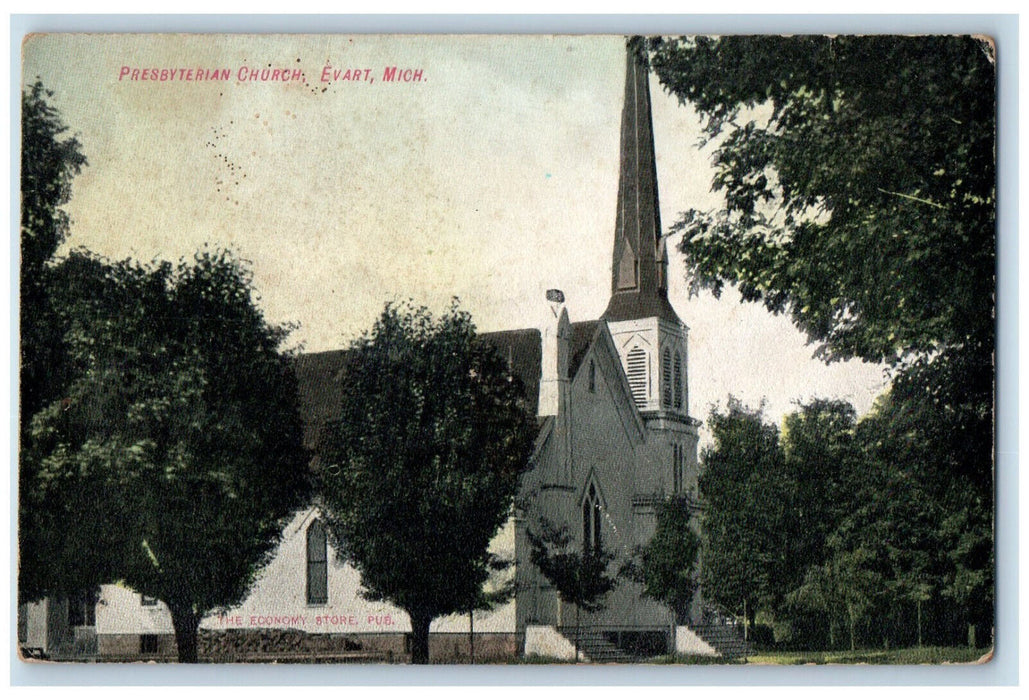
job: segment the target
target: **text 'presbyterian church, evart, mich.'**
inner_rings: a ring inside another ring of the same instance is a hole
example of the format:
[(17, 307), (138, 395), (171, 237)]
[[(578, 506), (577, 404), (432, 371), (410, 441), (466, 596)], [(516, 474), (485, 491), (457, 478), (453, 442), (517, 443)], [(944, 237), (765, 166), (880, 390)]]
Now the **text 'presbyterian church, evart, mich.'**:
[[(485, 660), (533, 654), (572, 659), (577, 613), (530, 562), (526, 528), (544, 519), (568, 530), (577, 546), (601, 548), (616, 555), (612, 567), (620, 567), (654, 532), (656, 507), (675, 493), (690, 499), (696, 494), (698, 422), (689, 416), (687, 328), (669, 302), (666, 288), (668, 259), (660, 223), (648, 71), (643, 51), (630, 41), (627, 54), (610, 301), (601, 319), (572, 322), (557, 290), (539, 303), (546, 320), (538, 327), (484, 334), (523, 382), (529, 400), (538, 406), (539, 428), (531, 469), (525, 474), (518, 503), (522, 506), (494, 538), (492, 549), (516, 565), (499, 575), (517, 579), (513, 599), (491, 611), (438, 618), (430, 628), (430, 659), (438, 660)], [(279, 548), (242, 604), (200, 622), (200, 659), (222, 661), (319, 657), (325, 660), (403, 660), (409, 652), (410, 623), (405, 612), (388, 604), (361, 599), (359, 572), (336, 558), (316, 506), (299, 513), (286, 528)], [(116, 659), (175, 658), (175, 639), (170, 615), (164, 604), (112, 583), (74, 600), (46, 600), (21, 607), (18, 642), (25, 651), (57, 659)], [(641, 586), (622, 577), (598, 612), (578, 614), (584, 658), (594, 661), (627, 660), (677, 651), (715, 655), (722, 651), (704, 619), (698, 593), (688, 626), (677, 626), (674, 614), (664, 605), (641, 596)], [(300, 356), (298, 370), (306, 445), (314, 450), (321, 425), (339, 410), (345, 350)]]

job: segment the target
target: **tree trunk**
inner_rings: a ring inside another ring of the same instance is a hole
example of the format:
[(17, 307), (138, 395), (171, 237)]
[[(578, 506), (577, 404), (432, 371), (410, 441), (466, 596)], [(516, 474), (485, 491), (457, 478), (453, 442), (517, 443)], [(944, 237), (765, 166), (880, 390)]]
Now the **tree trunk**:
[(745, 598), (743, 601), (744, 634), (744, 641), (748, 641), (748, 621), (749, 623), (747, 601)]
[(920, 649), (923, 645), (922, 629), (921, 598), (916, 601), (917, 611), (916, 609), (917, 617), (917, 628), (918, 646)]
[(856, 616), (854, 610), (848, 605), (848, 614), (850, 637), (850, 651), (856, 651)]
[(475, 650), (474, 627), (474, 608), (469, 611), (469, 634), (470, 656), (470, 663), (475, 663)]
[(575, 663), (579, 663), (580, 649), (580, 606), (576, 604), (576, 622), (575, 645)]
[(429, 663), (429, 627), (433, 617), (423, 613), (409, 613), (412, 627), (411, 663), (424, 665)]
[(197, 641), (198, 629), (201, 616), (193, 611), (192, 606), (187, 604), (169, 604), (176, 640), (178, 659), (179, 663), (198, 663)]

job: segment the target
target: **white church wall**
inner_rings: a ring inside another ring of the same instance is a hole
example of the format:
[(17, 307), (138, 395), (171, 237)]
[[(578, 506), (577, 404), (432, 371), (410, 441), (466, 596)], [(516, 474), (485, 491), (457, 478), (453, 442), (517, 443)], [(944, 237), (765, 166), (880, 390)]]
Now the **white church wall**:
[(98, 635), (127, 634), (174, 634), (170, 613), (164, 603), (159, 601), (154, 605), (143, 605), (141, 595), (126, 587), (115, 584), (101, 586), (101, 592), (96, 611), (96, 626)]
[[(351, 565), (339, 562), (330, 543), (328, 567), (328, 602), (323, 605), (308, 605), (306, 593), (306, 529), (316, 515), (313, 508), (297, 514), (284, 531), (284, 537), (273, 559), (261, 573), (249, 595), (240, 605), (206, 616), (200, 623), (201, 630), (262, 629), (292, 629), (314, 634), (376, 633), (401, 634), (411, 632), (410, 622), (406, 612), (386, 603), (367, 601), (360, 596), (360, 575)], [(120, 654), (131, 653), (138, 645), (138, 635), (171, 635), (175, 632), (166, 604), (143, 605), (140, 594), (119, 584), (103, 585), (96, 613), (97, 635), (108, 642), (102, 649), (115, 649)], [(475, 611), (473, 623), (475, 633), (513, 634), (515, 630), (515, 604), (513, 600), (491, 611)], [(467, 612), (436, 619), (429, 630), (433, 633), (468, 633), (470, 622)], [(515, 529), (511, 519), (498, 533), (491, 544), (491, 551), (513, 562)], [(46, 638), (46, 614), (29, 614), (28, 646), (44, 646), (37, 640)], [(125, 643), (112, 646), (113, 639), (124, 639)], [(505, 575), (514, 575), (512, 567)]]
[[(581, 503), (589, 477), (594, 478), (602, 495), (604, 510), (603, 547), (616, 555), (615, 568), (630, 558), (638, 547), (647, 541), (653, 525), (642, 525), (647, 538), (642, 540), (633, 501), (639, 491), (641, 475), (648, 470), (647, 447), (635, 421), (625, 417), (632, 414), (620, 361), (602, 334), (582, 363), (585, 368), (592, 359), (598, 368), (594, 391), (589, 391), (588, 372), (580, 371), (571, 386), (572, 426), (574, 463), (572, 484), (575, 488), (574, 509), (566, 516), (576, 539), (581, 545), (582, 529)], [(610, 628), (667, 626), (671, 615), (663, 606), (641, 598), (638, 585), (624, 581), (604, 599), (605, 608), (595, 614), (583, 614), (585, 624), (602, 625)], [(566, 606), (567, 615), (574, 616), (574, 606)], [(571, 624), (575, 617), (571, 617), (564, 624)]]
[[(411, 631), (410, 620), (405, 612), (385, 602), (369, 601), (361, 597), (360, 573), (350, 565), (339, 561), (330, 541), (328, 557), (328, 603), (317, 605), (307, 603), (306, 531), (317, 514), (316, 509), (309, 509), (297, 515), (285, 530), (283, 540), (275, 556), (262, 573), (245, 601), (221, 614), (209, 615), (200, 623), (203, 629), (217, 630), (247, 628), (287, 628), (313, 633), (407, 633)], [(515, 632), (514, 602), (492, 611), (475, 613), (474, 626), (476, 632)], [(491, 542), (491, 552), (513, 560), (514, 525), (509, 521)], [(469, 618), (467, 612), (436, 619), (429, 632), (469, 632)]]
[(556, 524), (561, 522), (567, 509), (560, 501), (569, 497), (568, 490), (563, 478), (565, 466), (561, 453), (561, 437), (556, 429), (557, 418), (548, 418), (542, 429), (542, 441), (538, 444), (533, 468), (522, 476), (518, 500), (527, 506), (516, 523), (516, 546), (521, 558), (516, 574), (517, 579), (516, 610), (518, 629), (525, 629), (527, 625), (542, 624), (557, 624), (556, 596), (552, 588), (539, 572), (528, 560), (529, 545), (526, 530), (538, 533), (540, 520), (545, 518)]

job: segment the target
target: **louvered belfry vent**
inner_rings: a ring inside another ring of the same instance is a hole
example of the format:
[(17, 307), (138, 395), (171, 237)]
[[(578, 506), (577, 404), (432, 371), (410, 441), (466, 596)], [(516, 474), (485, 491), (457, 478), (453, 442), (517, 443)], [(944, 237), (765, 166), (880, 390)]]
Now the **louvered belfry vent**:
[(648, 359), (645, 351), (637, 346), (629, 352), (626, 359), (627, 365), (627, 375), (630, 388), (635, 403), (638, 408), (644, 408), (647, 401), (648, 379)]

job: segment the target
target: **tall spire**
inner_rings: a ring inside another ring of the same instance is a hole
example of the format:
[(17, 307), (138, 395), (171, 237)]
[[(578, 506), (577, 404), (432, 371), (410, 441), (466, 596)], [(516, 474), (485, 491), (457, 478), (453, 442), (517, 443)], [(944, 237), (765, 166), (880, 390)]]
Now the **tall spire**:
[(649, 84), (649, 69), (643, 40), (640, 36), (627, 39), (626, 49), (627, 53), (625, 89), (621, 126), (620, 170), (612, 267), (612, 297), (603, 317), (607, 322), (656, 317), (681, 323), (667, 299), (667, 254), (661, 230)]

